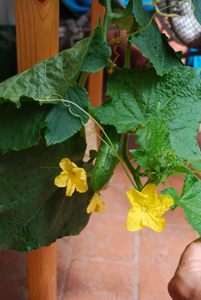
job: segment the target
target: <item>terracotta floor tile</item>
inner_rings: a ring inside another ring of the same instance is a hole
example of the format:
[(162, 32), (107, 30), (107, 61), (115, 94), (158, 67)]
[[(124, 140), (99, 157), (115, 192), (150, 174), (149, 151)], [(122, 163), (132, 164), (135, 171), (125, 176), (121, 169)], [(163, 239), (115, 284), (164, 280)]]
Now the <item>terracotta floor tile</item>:
[(112, 184), (112, 183), (116, 185), (117, 184), (124, 185), (128, 187), (128, 189), (131, 188), (131, 183), (127, 176), (126, 175), (121, 164), (119, 163), (116, 168), (114, 173), (110, 181), (110, 184)]
[(155, 233), (148, 228), (144, 228), (140, 233), (141, 252), (140, 253), (140, 300), (158, 300), (160, 299), (167, 300), (171, 299), (168, 294), (167, 289), (167, 285), (174, 273), (178, 264), (180, 256), (187, 244), (194, 240), (197, 236), (196, 232), (190, 228), (183, 228), (179, 227), (167, 227), (163, 232), (159, 233)]
[(114, 261), (120, 263), (125, 263), (130, 264), (135, 258), (134, 248), (135, 244), (135, 235), (127, 230), (125, 226), (128, 212), (130, 208), (130, 204), (126, 195), (126, 188), (118, 185), (114, 186), (112, 183), (108, 188), (101, 192), (101, 199), (106, 202), (104, 214), (98, 213), (93, 213), (87, 226), (86, 227), (77, 238), (74, 245), (73, 254), (73, 258), (82, 258), (103, 261)]
[(73, 252), (73, 258), (82, 258), (91, 260), (104, 261), (110, 261), (115, 262), (121, 264), (129, 264), (135, 260), (135, 235), (127, 230), (125, 227), (125, 223), (122, 219), (117, 216), (110, 216), (102, 214), (94, 214), (91, 219), (87, 227), (77, 238), (74, 245)]
[(57, 288), (58, 300), (63, 299), (59, 297), (61, 297), (64, 287), (66, 281), (70, 266), (72, 258), (73, 245), (76, 237), (69, 236), (71, 237), (66, 237), (57, 241)]
[(114, 295), (110, 293), (100, 293), (102, 294), (93, 293), (89, 294), (91, 293), (83, 294), (85, 293), (78, 294), (76, 293), (70, 294), (69, 293), (63, 297), (62, 300), (118, 300), (118, 298)]
[(26, 267), (26, 254), (10, 250), (8, 250), (4, 252), (0, 252), (0, 299), (5, 300), (27, 300), (28, 298), (27, 284)]
[(72, 294), (77, 294), (84, 295), (97, 293), (95, 294), (103, 293), (107, 295), (109, 294), (112, 300), (115, 295), (115, 300), (132, 300), (136, 299), (137, 287), (137, 280), (138, 276), (135, 268), (132, 264), (129, 266), (112, 263), (96, 262), (80, 260), (73, 260), (71, 266), (68, 279), (66, 286), (66, 296), (64, 292), (63, 298), (68, 300), (68, 295), (71, 295), (72, 300)]
[(166, 226), (182, 226), (187, 228), (191, 228), (191, 226), (190, 226), (185, 218), (185, 214), (182, 208), (178, 207), (176, 209), (172, 211), (170, 210), (164, 213), (163, 217), (166, 219)]
[(126, 185), (115, 184), (111, 183), (106, 189), (101, 192), (101, 199), (105, 202), (105, 206), (104, 215), (108, 215), (118, 216), (118, 218), (121, 218), (125, 223), (126, 221), (127, 215), (130, 208), (130, 204), (128, 198), (126, 194), (127, 190), (131, 187), (124, 186)]
[(176, 175), (171, 177), (170, 177), (167, 182), (163, 185), (164, 184), (160, 184), (157, 188), (158, 193), (159, 192), (171, 186), (175, 188), (178, 192), (179, 196), (181, 193), (184, 181), (184, 176), (182, 175)]

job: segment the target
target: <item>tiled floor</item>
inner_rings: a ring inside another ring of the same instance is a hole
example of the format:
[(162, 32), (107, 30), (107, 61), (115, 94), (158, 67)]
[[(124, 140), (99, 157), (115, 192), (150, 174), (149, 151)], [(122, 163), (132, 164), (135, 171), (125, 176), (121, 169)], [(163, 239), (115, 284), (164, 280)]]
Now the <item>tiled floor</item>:
[[(156, 233), (147, 228), (135, 233), (128, 232), (125, 227), (125, 222), (130, 205), (127, 199), (126, 192), (130, 187), (130, 183), (122, 171), (121, 166), (118, 166), (112, 179), (109, 185), (102, 193), (102, 198), (106, 204), (104, 214), (97, 213), (93, 213), (88, 225), (78, 237), (68, 237), (58, 241), (58, 300), (171, 300), (167, 292), (167, 283), (173, 274), (178, 262), (181, 253), (186, 245), (197, 237), (196, 232), (192, 230), (186, 221), (182, 210), (178, 208), (173, 212), (168, 212), (165, 214), (166, 220), (166, 229), (161, 233)], [(0, 254), (0, 300), (28, 300), (26, 273), (26, 254), (12, 251), (7, 251)], [(180, 190), (183, 178), (178, 176), (171, 179), (171, 183)]]

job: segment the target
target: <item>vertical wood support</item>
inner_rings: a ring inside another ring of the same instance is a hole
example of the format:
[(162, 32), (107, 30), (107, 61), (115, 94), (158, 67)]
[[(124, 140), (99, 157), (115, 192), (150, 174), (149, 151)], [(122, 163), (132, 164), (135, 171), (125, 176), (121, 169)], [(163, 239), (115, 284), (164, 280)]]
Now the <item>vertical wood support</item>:
[[(103, 70), (102, 70), (97, 73), (94, 73), (89, 75), (88, 84), (88, 94), (89, 92), (90, 101), (92, 106), (97, 106), (101, 105), (102, 101), (103, 79)], [(91, 15), (91, 35), (93, 32), (93, 30), (96, 25), (97, 27), (98, 21), (98, 15), (100, 16), (101, 20), (103, 20), (104, 12), (105, 11), (104, 7), (99, 4), (98, 0), (92, 0)]]
[[(31, 67), (36, 63), (58, 53), (59, 47), (59, 0), (15, 0), (16, 26), (17, 52), (17, 56), (18, 72), (22, 72)], [(57, 275), (56, 246), (56, 242), (50, 246), (35, 250), (27, 253), (28, 278), (29, 300), (56, 300)]]
[[(88, 92), (90, 100), (91, 105), (93, 106), (97, 106), (101, 105), (102, 101), (103, 91), (103, 70), (102, 70), (97, 73), (93, 73), (89, 75), (88, 82)], [(100, 17), (102, 22), (104, 16), (105, 8), (99, 4), (98, 0), (92, 0), (91, 15), (91, 27), (90, 34), (92, 34), (94, 29), (98, 24), (98, 14)], [(88, 136), (87, 143), (92, 149), (97, 149), (98, 143), (99, 143), (99, 139), (96, 135), (95, 141), (93, 136), (92, 138), (90, 132), (88, 132)], [(91, 121), (89, 120), (90, 127), (94, 128), (95, 131), (99, 133), (100, 131), (99, 127)]]

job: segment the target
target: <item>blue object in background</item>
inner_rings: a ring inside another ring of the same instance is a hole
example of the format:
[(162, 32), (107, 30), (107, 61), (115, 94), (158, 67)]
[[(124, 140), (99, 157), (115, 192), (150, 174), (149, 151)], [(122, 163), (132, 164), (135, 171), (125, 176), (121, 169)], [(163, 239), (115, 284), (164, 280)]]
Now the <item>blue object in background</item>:
[(91, 1), (93, 0), (62, 0), (62, 1), (75, 15), (75, 16), (79, 17), (83, 14), (91, 9)]
[[(62, 2), (76, 15), (74, 16), (80, 17), (81, 15), (89, 10), (90, 10), (91, 6), (91, 1), (93, 0), (62, 0)], [(154, 6), (152, 5), (146, 5), (146, 3), (150, 3), (151, 0), (143, 0), (143, 2), (144, 6), (147, 11), (152, 12), (154, 11)], [(125, 5), (129, 4), (128, 3), (128, 1), (126, 0), (121, 0), (121, 2)]]
[[(186, 60), (186, 65), (189, 66), (193, 67), (193, 68), (197, 69), (201, 67), (201, 56), (190, 56), (192, 57), (188, 57)], [(189, 48), (189, 51), (192, 52), (197, 52), (198, 50), (193, 48)]]
[[(154, 6), (149, 4), (149, 5), (146, 4), (151, 2), (151, 0), (144, 0), (142, 1), (145, 9), (149, 12), (153, 12), (155, 10)], [(128, 3), (128, 1), (126, 0), (121, 0), (121, 2), (125, 5), (129, 4)]]

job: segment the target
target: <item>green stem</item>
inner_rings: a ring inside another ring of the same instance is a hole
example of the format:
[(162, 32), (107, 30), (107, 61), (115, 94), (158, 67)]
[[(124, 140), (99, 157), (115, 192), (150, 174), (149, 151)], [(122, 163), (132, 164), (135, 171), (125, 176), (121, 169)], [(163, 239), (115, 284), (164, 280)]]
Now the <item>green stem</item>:
[[(126, 68), (130, 68), (130, 62), (131, 52), (130, 54), (131, 46), (131, 40), (132, 36), (131, 35), (128, 39), (127, 45), (126, 48), (125, 59), (125, 63), (124, 67)], [(135, 31), (136, 25), (137, 24), (133, 23), (130, 30), (130, 33), (133, 33)]]
[(111, 9), (111, 0), (105, 0), (105, 13), (103, 23), (103, 35), (106, 42), (107, 42), (107, 35), (110, 18), (109, 15), (110, 15), (112, 10)]
[[(191, 15), (193, 13), (191, 12), (185, 16), (181, 16), (176, 14), (170, 14), (162, 13), (162, 11), (167, 9), (168, 7), (173, 6), (173, 5), (174, 4), (170, 4), (169, 6), (162, 7), (159, 11), (158, 7), (157, 10), (152, 16), (150, 20), (147, 25), (141, 28), (135, 32), (132, 32), (124, 36), (111, 41), (106, 44), (108, 45), (112, 45), (110, 44), (116, 43), (126, 38), (128, 38), (134, 35), (136, 35), (140, 33), (146, 29), (150, 26), (155, 16), (158, 14), (168, 17), (174, 17), (183, 18)], [(181, 4), (177, 5), (174, 5), (175, 6), (180, 6)], [(156, 3), (154, 2), (153, 2), (154, 4)], [(184, 2), (186, 2), (185, 0)]]
[[(79, 84), (84, 88), (89, 74), (88, 72), (82, 72), (81, 76), (79, 80)], [(82, 135), (85, 139), (86, 142), (86, 136), (85, 127), (83, 126), (80, 131)]]
[(117, 19), (115, 20), (119, 20), (125, 18), (130, 15), (133, 7), (133, 0), (129, 0), (129, 1), (125, 9), (120, 13), (112, 13), (112, 11), (109, 15), (110, 20)]
[(191, 166), (195, 172), (196, 173), (200, 176), (201, 176), (201, 171), (197, 168), (193, 166)]
[(132, 32), (124, 36), (111, 41), (106, 44), (109, 45), (110, 45), (117, 42), (122, 40), (126, 38), (133, 37), (131, 36), (136, 35), (143, 31), (150, 26), (154, 18), (157, 14), (157, 12), (155, 12), (152, 16), (149, 22), (146, 26), (141, 28), (138, 30), (134, 32)]
[(82, 87), (86, 87), (85, 86), (89, 73), (87, 72), (82, 72), (79, 82), (79, 83)]
[(194, 163), (199, 162), (201, 161), (201, 159), (197, 159), (189, 162), (186, 163), (190, 164)]
[(130, 43), (131, 36), (128, 40), (126, 48), (125, 57), (125, 62), (124, 67), (126, 68), (130, 68), (130, 56), (131, 42)]
[[(156, 12), (157, 13), (161, 15), (161, 16), (170, 17), (175, 17), (179, 18), (188, 17), (192, 15), (194, 11), (194, 6), (192, 2), (186, 1), (181, 2), (183, 3), (175, 4), (177, 3), (170, 4), (160, 9), (158, 7), (156, 3), (158, 2), (153, 1), (153, 4), (155, 8)], [(191, 3), (191, 5), (192, 11), (189, 13), (183, 16), (177, 14), (171, 13), (172, 14), (163, 13), (162, 11), (167, 9), (171, 7), (178, 7), (184, 4), (185, 3)]]
[(141, 182), (140, 178), (137, 172), (136, 171), (136, 170), (131, 163), (127, 155), (128, 139), (128, 134), (125, 134), (124, 136), (123, 151), (122, 156), (123, 154), (123, 159), (132, 175), (139, 190), (140, 191), (142, 190), (143, 186)]

